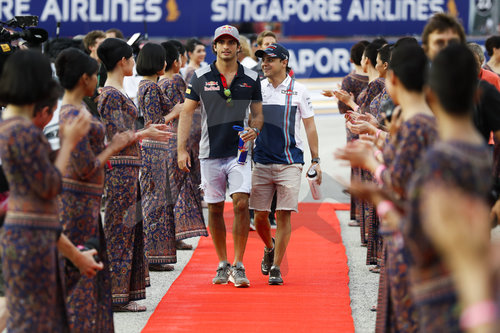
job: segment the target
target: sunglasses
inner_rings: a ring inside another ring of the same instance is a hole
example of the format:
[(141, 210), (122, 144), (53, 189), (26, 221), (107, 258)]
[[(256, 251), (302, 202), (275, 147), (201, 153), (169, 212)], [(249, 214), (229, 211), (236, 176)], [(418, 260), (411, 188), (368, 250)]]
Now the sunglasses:
[(231, 90), (227, 88), (224, 89), (224, 94), (226, 97), (226, 103), (231, 106), (232, 105), (232, 101)]

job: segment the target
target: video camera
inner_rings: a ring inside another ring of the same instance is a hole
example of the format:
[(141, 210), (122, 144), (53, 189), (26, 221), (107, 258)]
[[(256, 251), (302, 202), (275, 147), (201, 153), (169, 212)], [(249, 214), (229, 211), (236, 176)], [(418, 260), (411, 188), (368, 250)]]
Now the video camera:
[[(46, 30), (39, 28), (35, 28), (38, 24), (38, 16), (33, 16), (16, 16), (5, 23), (0, 21), (0, 74), (3, 67), (3, 65), (8, 56), (14, 52), (19, 47), (11, 45), (11, 42), (21, 39), (25, 40), (30, 46), (39, 46), (48, 39), (48, 33)], [(21, 29), (20, 31), (16, 31), (15, 29)]]

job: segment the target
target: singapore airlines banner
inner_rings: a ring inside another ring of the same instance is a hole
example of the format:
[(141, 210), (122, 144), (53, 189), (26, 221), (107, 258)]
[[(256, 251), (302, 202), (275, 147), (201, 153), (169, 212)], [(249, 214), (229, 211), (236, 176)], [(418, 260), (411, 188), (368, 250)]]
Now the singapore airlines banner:
[(281, 22), (284, 36), (313, 36), (393, 35), (420, 34), (426, 20), (435, 12), (450, 12), (459, 16), (468, 29), (469, 8), (471, 1), (467, 0), (0, 0), (0, 21), (6, 21), (14, 16), (25, 15), (38, 15), (40, 22), (39, 26), (49, 31), (50, 36), (54, 36), (57, 22), (61, 22), (61, 36), (71, 36), (97, 29), (119, 28), (127, 35), (147, 30), (149, 36), (189, 37), (195, 36), (202, 37), (210, 36), (218, 25), (234, 22)]

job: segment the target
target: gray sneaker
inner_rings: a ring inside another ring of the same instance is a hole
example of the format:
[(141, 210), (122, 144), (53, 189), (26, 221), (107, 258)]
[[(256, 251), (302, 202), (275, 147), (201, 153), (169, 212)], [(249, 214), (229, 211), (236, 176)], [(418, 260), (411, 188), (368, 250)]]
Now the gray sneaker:
[(229, 277), (229, 282), (230, 282), (234, 283), (235, 287), (249, 287), (250, 283), (246, 276), (245, 272), (245, 268), (241, 262), (238, 262), (236, 265), (231, 267), (231, 269)]
[(268, 251), (266, 247), (265, 247), (264, 251), (264, 255), (261, 264), (261, 271), (263, 275), (268, 275), (272, 265), (273, 265), (274, 259), (274, 248), (275, 240), (274, 238), (272, 239), (273, 243), (273, 249), (269, 251)]
[(217, 268), (216, 275), (212, 280), (213, 284), (227, 284), (230, 272), (231, 266), (229, 262), (225, 261), (221, 262), (220, 262)]
[(269, 273), (269, 282), (268, 280), (269, 285), (283, 285), (283, 280), (281, 276), (280, 268), (277, 266), (275, 266), (273, 265), (270, 270)]

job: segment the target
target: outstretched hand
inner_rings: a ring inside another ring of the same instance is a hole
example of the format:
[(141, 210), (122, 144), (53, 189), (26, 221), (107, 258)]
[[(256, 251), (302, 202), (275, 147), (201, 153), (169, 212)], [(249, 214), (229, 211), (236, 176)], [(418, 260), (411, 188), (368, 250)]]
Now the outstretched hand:
[(364, 182), (356, 180), (351, 180), (350, 186), (347, 186), (347, 191), (352, 195), (361, 200), (370, 201), (368, 202), (376, 203), (378, 199), (385, 198), (385, 195), (382, 190), (379, 186), (372, 182)]
[(136, 139), (141, 140), (139, 139), (148, 138), (157, 141), (161, 141), (166, 142), (176, 134), (169, 131), (170, 127), (165, 124), (151, 124), (150, 122), (145, 125), (144, 130), (136, 132)]
[(115, 134), (112, 139), (110, 145), (113, 146), (113, 147), (115, 151), (119, 151), (137, 141), (135, 134), (131, 129), (127, 131)]
[(352, 167), (368, 168), (371, 157), (374, 159), (374, 144), (366, 140), (355, 140), (357, 141), (350, 142), (343, 148), (337, 149), (334, 154), (334, 158), (349, 161)]
[(335, 97), (334, 92), (334, 90), (324, 90), (320, 93), (324, 96), (327, 97)]
[(352, 93), (348, 93), (347, 91), (343, 90), (338, 90), (333, 92), (336, 98), (342, 102), (348, 105), (352, 101), (354, 101), (354, 97)]
[(361, 115), (361, 114), (355, 111), (347, 111), (344, 115), (345, 119), (349, 122), (356, 122)]
[(375, 134), (377, 128), (373, 126), (370, 122), (362, 120), (360, 120), (361, 116), (357, 120), (352, 122), (348, 121), (346, 124), (347, 127), (352, 133), (357, 134)]
[(365, 121), (368, 122), (375, 127), (379, 128), (379, 124), (376, 117), (370, 113), (360, 114), (357, 120), (361, 121)]

